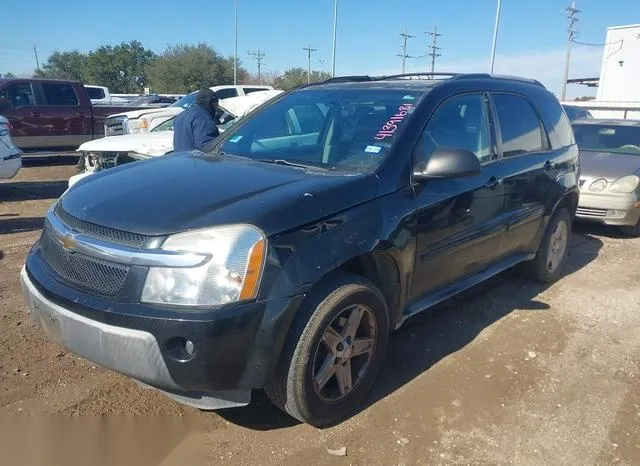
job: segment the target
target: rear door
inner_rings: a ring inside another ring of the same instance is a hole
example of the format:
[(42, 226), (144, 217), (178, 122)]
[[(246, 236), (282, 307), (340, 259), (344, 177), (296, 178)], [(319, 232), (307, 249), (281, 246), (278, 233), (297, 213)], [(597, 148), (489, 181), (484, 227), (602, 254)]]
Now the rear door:
[(39, 83), (46, 106), (42, 111), (41, 117), (50, 130), (47, 136), (47, 146), (53, 148), (76, 148), (81, 144), (92, 139), (92, 121), (90, 108), (83, 107), (81, 98), (72, 83), (50, 81)]
[(553, 164), (554, 156), (549, 140), (539, 115), (532, 103), (520, 94), (494, 92), (491, 96), (495, 110), (499, 147), (502, 158), (499, 163), (503, 174), (505, 194), (505, 212), (507, 229), (501, 240), (498, 253), (500, 258), (524, 252), (530, 252), (542, 222), (546, 206), (556, 194), (553, 180), (554, 168)]
[(482, 173), (476, 176), (457, 179), (432, 180), (415, 186), (417, 206), (415, 226), (416, 246), (415, 271), (411, 294), (414, 301), (482, 271), (494, 263), (499, 240), (504, 228), (504, 192), (500, 177), (500, 167), (493, 136), (488, 96), (484, 92), (455, 95), (439, 105), (427, 124), (414, 155), (414, 164), (429, 157), (436, 147), (464, 149), (474, 152), (482, 164)]
[(29, 81), (15, 81), (0, 90), (0, 98), (8, 100), (9, 108), (3, 109), (2, 113), (10, 122), (12, 126), (12, 135), (14, 143), (19, 147), (23, 149), (43, 148), (47, 146), (47, 141), (48, 127), (42, 116), (44, 109), (41, 100), (37, 98), (36, 90)]

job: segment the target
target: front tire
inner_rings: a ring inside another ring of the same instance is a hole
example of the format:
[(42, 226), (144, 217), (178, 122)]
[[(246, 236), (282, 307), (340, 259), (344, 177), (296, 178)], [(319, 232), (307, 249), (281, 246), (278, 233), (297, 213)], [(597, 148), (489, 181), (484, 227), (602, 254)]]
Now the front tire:
[(531, 261), (525, 264), (526, 271), (531, 278), (543, 283), (552, 283), (558, 280), (562, 276), (563, 270), (568, 254), (569, 245), (572, 229), (572, 219), (567, 209), (563, 207), (555, 212), (550, 221), (535, 258)]
[(274, 404), (298, 420), (320, 427), (338, 422), (351, 414), (369, 391), (378, 371), (386, 350), (389, 332), (389, 321), (386, 302), (381, 292), (370, 282), (354, 275), (340, 273), (320, 282), (307, 298), (294, 321), (273, 380), (264, 390)]

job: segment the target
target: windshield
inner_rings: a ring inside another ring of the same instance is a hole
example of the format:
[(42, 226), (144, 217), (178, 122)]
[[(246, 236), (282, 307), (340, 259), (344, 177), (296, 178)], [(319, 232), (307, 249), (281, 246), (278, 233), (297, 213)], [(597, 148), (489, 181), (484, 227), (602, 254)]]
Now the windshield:
[(218, 149), (227, 154), (241, 156), (266, 161), (276, 160), (335, 170), (363, 172), (372, 172), (377, 168), (415, 108), (423, 94), (415, 91), (378, 89), (337, 90), (317, 89), (304, 89), (290, 94), (268, 106), (258, 113), (246, 119)]
[(640, 126), (624, 125), (590, 124), (582, 124), (573, 126), (576, 141), (580, 150), (605, 152), (635, 155), (640, 155)]
[(184, 109), (188, 108), (196, 102), (197, 92), (197, 91), (186, 95), (170, 105), (168, 106), (171, 107), (180, 107)]

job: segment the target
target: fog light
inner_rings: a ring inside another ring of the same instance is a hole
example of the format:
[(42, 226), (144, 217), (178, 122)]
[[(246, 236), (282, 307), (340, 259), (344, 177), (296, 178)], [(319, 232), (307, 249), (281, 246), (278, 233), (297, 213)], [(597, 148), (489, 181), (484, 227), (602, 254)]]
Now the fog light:
[(195, 353), (195, 347), (193, 342), (189, 340), (186, 340), (185, 345), (184, 344), (185, 351), (189, 356), (193, 356)]
[(625, 216), (627, 212), (622, 210), (608, 210), (607, 212), (607, 216), (610, 217), (623, 217)]

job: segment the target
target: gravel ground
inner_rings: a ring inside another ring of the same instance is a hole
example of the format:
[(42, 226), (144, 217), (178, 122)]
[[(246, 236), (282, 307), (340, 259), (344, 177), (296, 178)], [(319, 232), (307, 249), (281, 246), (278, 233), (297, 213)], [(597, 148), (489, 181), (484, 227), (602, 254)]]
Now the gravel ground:
[[(538, 464), (551, 465), (640, 464), (640, 239), (625, 239), (609, 228), (578, 225), (573, 235), (566, 277), (550, 287), (539, 286), (507, 273), (438, 307), (432, 315), (410, 322), (391, 338), (388, 356), (373, 393), (361, 411), (339, 426), (322, 430), (298, 424), (272, 407), (260, 392), (251, 407), (208, 413), (186, 408), (119, 375), (104, 370), (51, 344), (28, 318), (20, 292), (18, 274), (27, 251), (38, 237), (46, 208), (64, 191), (68, 177), (74, 173), (73, 159), (31, 160), (15, 179), (0, 184), (0, 415), (0, 419), (56, 420), (59, 424), (80, 414), (87, 448), (100, 448), (102, 459), (113, 458), (136, 438), (137, 451), (154, 464), (385, 464)], [(163, 436), (144, 443), (140, 436), (123, 435), (107, 449), (104, 433), (92, 437), (88, 426), (97, 415), (116, 423), (135, 422), (162, 430)], [(32, 443), (13, 443), (6, 435), (0, 451), (34, 459), (38, 455)], [(77, 422), (64, 428), (78, 430)], [(53, 455), (45, 463), (54, 464)]]

